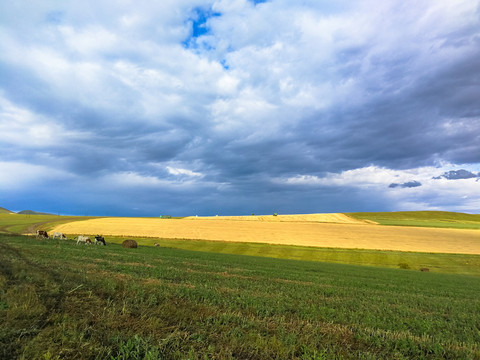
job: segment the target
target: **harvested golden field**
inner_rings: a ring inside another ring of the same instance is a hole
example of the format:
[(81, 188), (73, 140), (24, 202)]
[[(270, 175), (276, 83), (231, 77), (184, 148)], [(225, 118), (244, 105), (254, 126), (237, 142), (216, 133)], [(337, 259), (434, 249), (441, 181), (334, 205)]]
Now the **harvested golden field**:
[(171, 219), (141, 218), (104, 218), (73, 222), (57, 226), (52, 230), (70, 234), (98, 234), (114, 236), (131, 236), (180, 239), (197, 239), (238, 242), (252, 242), (319, 247), (371, 249), (445, 253), (480, 254), (480, 232), (476, 230), (386, 226), (358, 222), (351, 223), (347, 215), (344, 223), (338, 223), (341, 217), (336, 217), (336, 222), (319, 222), (320, 216), (316, 217), (317, 221), (302, 220), (298, 221), (289, 220), (281, 222), (281, 215), (270, 221), (263, 219), (245, 221), (250, 217), (240, 219), (227, 217)]
[(280, 222), (311, 222), (334, 223), (340, 223), (359, 224), (372, 223), (371, 221), (363, 220), (359, 220), (341, 213), (319, 213), (317, 214), (303, 214), (281, 215), (276, 216), (272, 215), (234, 216), (226, 216), (204, 217), (199, 218), (197, 217), (188, 217), (185, 219), (219, 220), (228, 220), (251, 221)]

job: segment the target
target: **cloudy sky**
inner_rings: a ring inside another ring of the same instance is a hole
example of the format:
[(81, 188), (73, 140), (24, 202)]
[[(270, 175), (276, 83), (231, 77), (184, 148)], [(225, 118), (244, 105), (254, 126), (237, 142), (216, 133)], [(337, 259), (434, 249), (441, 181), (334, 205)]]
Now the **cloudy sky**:
[(0, 206), (16, 211), (27, 209), (64, 214), (145, 216), (172, 215), (213, 215), (412, 210), (442, 210), (480, 213), (480, 0), (411, 0), (361, 1), (281, 0), (259, 1), (240, 0), (84, 1), (0, 1)]

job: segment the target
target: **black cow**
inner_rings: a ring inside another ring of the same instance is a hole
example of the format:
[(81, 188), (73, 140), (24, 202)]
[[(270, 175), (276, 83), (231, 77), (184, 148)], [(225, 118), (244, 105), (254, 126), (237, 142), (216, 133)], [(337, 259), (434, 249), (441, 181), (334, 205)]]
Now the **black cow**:
[(96, 235), (95, 238), (95, 244), (100, 244), (100, 243), (104, 245), (105, 247), (106, 243), (104, 237), (99, 235)]

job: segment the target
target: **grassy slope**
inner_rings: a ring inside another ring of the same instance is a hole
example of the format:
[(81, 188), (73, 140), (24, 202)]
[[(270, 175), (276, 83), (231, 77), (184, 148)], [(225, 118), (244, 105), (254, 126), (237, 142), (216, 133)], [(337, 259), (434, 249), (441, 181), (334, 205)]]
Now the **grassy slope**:
[[(323, 248), (265, 244), (259, 243), (239, 243), (199, 240), (156, 239), (148, 238), (134, 238), (141, 245), (152, 246), (157, 242), (163, 247), (168, 247), (187, 250), (228, 254), (246, 255), (264, 257), (311, 261), (358, 265), (377, 266), (392, 268), (405, 268), (413, 270), (418, 270), (426, 267), (432, 272), (456, 274), (466, 274), (480, 277), (480, 255), (448, 254), (370, 250)], [(106, 237), (106, 242), (119, 244), (126, 238), (116, 237)]]
[(0, 236), (0, 358), (55, 359), (59, 358), (98, 359), (229, 359), (234, 358), (279, 359), (380, 359), (475, 359), (480, 358), (480, 338), (478, 317), (471, 315), (480, 313), (480, 282), (474, 277), (265, 258), (194, 252), (176, 249), (143, 247), (136, 249), (124, 249), (114, 244), (105, 247), (76, 245), (70, 241), (38, 241), (26, 237)]
[(16, 213), (0, 213), (0, 233), (33, 233), (37, 228), (49, 230), (53, 224), (58, 225), (58, 224), (89, 219), (93, 217), (68, 216), (46, 215), (14, 214)]
[(2, 207), (0, 207), (0, 214), (12, 214), (13, 212), (9, 210)]
[(345, 214), (358, 219), (374, 221), (382, 225), (414, 226), (427, 227), (452, 228), (467, 229), (480, 229), (480, 214), (470, 214), (450, 212), (434, 211), (406, 211), (404, 212), (378, 212), (356, 213), (347, 213)]

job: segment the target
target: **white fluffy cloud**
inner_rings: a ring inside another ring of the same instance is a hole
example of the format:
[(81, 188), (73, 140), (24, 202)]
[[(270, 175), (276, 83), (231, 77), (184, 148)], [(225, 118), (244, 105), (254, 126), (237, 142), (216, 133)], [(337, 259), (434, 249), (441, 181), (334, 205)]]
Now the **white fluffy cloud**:
[[(87, 138), (89, 135), (87, 131), (77, 132), (71, 131), (65, 128), (62, 123), (57, 120), (49, 118), (25, 108), (20, 107), (14, 104), (0, 95), (0, 126), (1, 142), (6, 145), (9, 145), (12, 149), (17, 148), (21, 148), (33, 150), (36, 149), (44, 149), (54, 147), (67, 147), (69, 143)], [(3, 154), (4, 158), (8, 154)], [(11, 154), (13, 158), (15, 154)]]
[(24, 162), (12, 162), (0, 161), (0, 188), (3, 196), (5, 196), (7, 192), (13, 191), (17, 194), (19, 190), (29, 190), (29, 187), (44, 186), (50, 183), (69, 181), (75, 178), (75, 176), (65, 171), (44, 166), (34, 165)]
[[(443, 164), (442, 166), (432, 167), (422, 167), (413, 169), (395, 170), (373, 166), (349, 170), (339, 173), (329, 173), (322, 177), (311, 175), (298, 175), (283, 179), (274, 179), (273, 182), (293, 186), (324, 187), (336, 188), (347, 187), (356, 188), (369, 194), (387, 199), (399, 210), (439, 210), (448, 209), (454, 211), (462, 211), (473, 212), (480, 204), (480, 176), (464, 179), (450, 180), (439, 176), (456, 166), (452, 164)], [(478, 170), (478, 166), (472, 166), (473, 171)], [(392, 184), (403, 185), (407, 186), (391, 186)], [(468, 164), (462, 166), (469, 168)]]
[(175, 175), (185, 175), (189, 177), (202, 177), (202, 174), (197, 172), (192, 171), (187, 169), (177, 168), (167, 166), (167, 170), (170, 174)]

